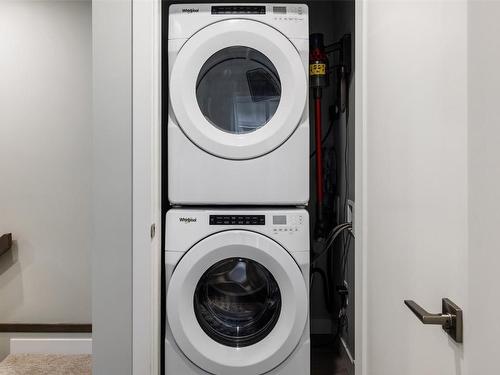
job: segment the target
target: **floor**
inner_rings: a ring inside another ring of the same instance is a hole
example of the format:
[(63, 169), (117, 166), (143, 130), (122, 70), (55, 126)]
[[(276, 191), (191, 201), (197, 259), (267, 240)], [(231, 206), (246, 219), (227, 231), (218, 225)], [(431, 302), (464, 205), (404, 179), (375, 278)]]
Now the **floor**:
[[(4, 361), (0, 363), (0, 375), (91, 375), (91, 355), (53, 355), (31, 354), (18, 354), (8, 356)], [(313, 348), (311, 360), (312, 366), (312, 371), (311, 375), (352, 375), (349, 371), (350, 366), (346, 358), (336, 345), (321, 345)]]
[(91, 375), (91, 355), (55, 355), (33, 354), (17, 354), (15, 355), (9, 355), (4, 361), (0, 363), (0, 375)]
[(311, 354), (311, 375), (353, 375), (352, 368), (344, 352), (339, 349), (340, 348), (339, 343), (333, 344), (325, 344), (317, 343), (312, 347)]

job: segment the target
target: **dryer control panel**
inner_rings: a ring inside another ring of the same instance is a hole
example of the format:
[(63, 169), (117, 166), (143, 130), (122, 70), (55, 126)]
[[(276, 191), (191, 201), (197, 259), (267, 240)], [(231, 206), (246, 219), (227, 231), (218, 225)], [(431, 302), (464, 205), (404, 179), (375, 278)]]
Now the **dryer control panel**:
[[(195, 34), (216, 21), (235, 19), (246, 19), (255, 20), (271, 26), (281, 32), (289, 39), (303, 39), (309, 41), (308, 12), (308, 6), (305, 4), (277, 3), (266, 4), (252, 3), (248, 4), (238, 3), (217, 3), (213, 4), (205, 3), (194, 3), (192, 4), (183, 3), (179, 4), (172, 4), (169, 8), (169, 29), (168, 36), (169, 40), (189, 39)], [(299, 45), (298, 49), (303, 49)]]
[(301, 16), (304, 12), (304, 7), (300, 5), (275, 5), (267, 6), (253, 5), (212, 5), (211, 8), (211, 14), (218, 15), (222, 14), (225, 15), (262, 15), (268, 13), (278, 16), (295, 15)]

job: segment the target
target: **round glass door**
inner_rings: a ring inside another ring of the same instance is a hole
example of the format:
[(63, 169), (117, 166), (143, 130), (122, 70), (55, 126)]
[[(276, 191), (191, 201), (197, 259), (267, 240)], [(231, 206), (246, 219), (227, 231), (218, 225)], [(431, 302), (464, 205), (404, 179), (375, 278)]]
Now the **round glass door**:
[(194, 308), (197, 320), (206, 334), (219, 343), (233, 347), (243, 347), (255, 344), (263, 339), (271, 332), (279, 318), (281, 309), (281, 294), (277, 283), (272, 274), (263, 266), (257, 262), (244, 258), (230, 258), (218, 262), (206, 271), (197, 284), (194, 297)]
[(188, 139), (195, 145), (209, 154), (231, 160), (246, 160), (262, 156), (281, 146), (293, 133), (302, 121), (307, 102), (307, 71), (303, 64), (302, 56), (291, 41), (276, 29), (255, 20), (233, 19), (216, 22), (202, 29), (186, 40), (173, 59), (168, 59), (171, 63), (169, 79), (171, 116)]
[(201, 111), (209, 123), (221, 130), (235, 134), (242, 134), (252, 132), (267, 124), (278, 108), (281, 95), (281, 84), (278, 72), (274, 65), (264, 54), (250, 47), (238, 46), (233, 46), (222, 49), (211, 56), (203, 65), (198, 76), (196, 86), (196, 97)]
[(267, 373), (285, 360), (294, 351), (302, 336), (307, 323), (308, 309), (308, 297), (307, 282), (299, 265), (287, 250), (270, 238), (251, 231), (231, 230), (213, 234), (196, 243), (180, 258), (172, 263), (175, 267), (167, 281), (166, 312), (168, 326), (173, 339), (185, 356), (198, 367), (211, 374), (225, 374), (254, 375)]

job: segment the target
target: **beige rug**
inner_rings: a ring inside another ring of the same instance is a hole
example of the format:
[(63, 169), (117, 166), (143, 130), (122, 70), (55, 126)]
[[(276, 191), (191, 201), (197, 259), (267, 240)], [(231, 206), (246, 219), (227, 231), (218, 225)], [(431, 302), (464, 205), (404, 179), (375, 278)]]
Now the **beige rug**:
[(17, 354), (15, 355), (9, 355), (4, 361), (0, 363), (0, 375), (91, 375), (91, 355), (55, 355), (33, 354)]

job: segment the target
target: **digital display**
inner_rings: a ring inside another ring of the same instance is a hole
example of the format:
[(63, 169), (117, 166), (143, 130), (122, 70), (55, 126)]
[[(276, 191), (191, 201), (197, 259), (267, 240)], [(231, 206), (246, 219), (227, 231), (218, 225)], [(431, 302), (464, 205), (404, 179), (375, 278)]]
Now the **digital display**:
[(274, 6), (273, 9), (273, 13), (280, 14), (286, 14), (287, 11), (285, 6)]
[(277, 216), (273, 216), (273, 224), (276, 225), (285, 225), (287, 224), (287, 220), (286, 215), (275, 215)]

